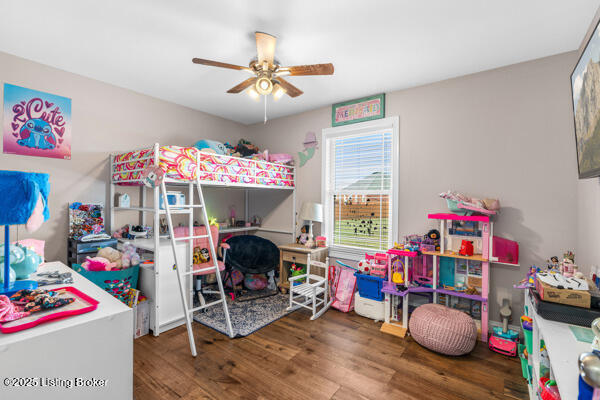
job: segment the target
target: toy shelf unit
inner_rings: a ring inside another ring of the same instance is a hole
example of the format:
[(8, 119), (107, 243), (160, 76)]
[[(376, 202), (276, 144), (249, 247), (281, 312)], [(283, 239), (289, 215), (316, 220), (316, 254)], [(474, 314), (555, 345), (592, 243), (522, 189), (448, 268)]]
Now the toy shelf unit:
[[(433, 284), (434, 283), (432, 257), (413, 251), (391, 249), (386, 252), (387, 260), (387, 279), (383, 283), (382, 291), (385, 296), (385, 319), (380, 331), (400, 337), (405, 337), (408, 327), (409, 301), (414, 300), (411, 294), (430, 295), (434, 292)], [(402, 307), (401, 316), (397, 311)]]
[[(162, 205), (161, 184), (152, 185), (148, 178), (148, 174), (161, 175), (167, 191), (165, 196), (168, 202), (169, 214), (177, 214), (188, 231), (193, 233), (195, 217), (201, 213), (203, 204), (194, 204), (196, 181), (202, 188), (209, 187), (244, 190), (245, 220), (249, 222), (251, 215), (249, 208), (249, 193), (253, 190), (281, 190), (289, 192), (292, 199), (292, 212), (285, 225), (289, 224), (289, 228), (272, 228), (260, 226), (224, 228), (219, 233), (240, 233), (269, 232), (289, 235), (295, 240), (296, 212), (295, 167), (262, 161), (202, 152), (193, 147), (163, 146), (156, 143), (150, 147), (109, 155), (110, 168), (109, 221), (110, 232), (115, 232), (115, 213), (137, 213), (139, 225), (150, 225), (152, 234), (147, 237), (129, 240), (139, 249), (144, 250), (153, 261), (141, 264), (139, 283), (142, 293), (148, 298), (150, 307), (150, 328), (155, 336), (185, 323), (186, 319), (179, 289), (178, 274), (173, 267), (176, 258), (187, 266), (193, 258), (194, 239), (184, 240), (180, 238), (176, 244), (172, 244), (168, 233), (161, 233), (162, 218), (168, 217), (166, 207)], [(128, 204), (124, 206), (115, 204), (116, 187), (139, 186), (139, 205)], [(189, 292), (188, 305), (193, 303), (194, 279), (193, 274), (185, 276), (185, 289)], [(170, 191), (179, 191), (176, 202), (171, 204)]]
[[(487, 342), (488, 336), (488, 307), (490, 263), (499, 263), (518, 266), (518, 243), (510, 240), (493, 236), (493, 223), (488, 215), (474, 215), (468, 216), (442, 213), (438, 214), (429, 214), (428, 219), (439, 220), (440, 226), (440, 251), (423, 251), (422, 253), (433, 257), (434, 283), (434, 302), (459, 309), (472, 316), (480, 325), (480, 338), (483, 342)], [(471, 243), (468, 247), (465, 242)]]
[(535, 400), (540, 398), (539, 393), (544, 389), (540, 385), (540, 378), (546, 376), (555, 381), (559, 392), (562, 399), (578, 399), (579, 387), (579, 377), (578, 358), (581, 353), (593, 351), (591, 343), (578, 340), (569, 324), (543, 318), (536, 311), (531, 290), (524, 290), (524, 306), (525, 314), (532, 319), (531, 330), (525, 338), (525, 345), (527, 349), (528, 357), (526, 358), (521, 355), (523, 377), (527, 379), (530, 399)]

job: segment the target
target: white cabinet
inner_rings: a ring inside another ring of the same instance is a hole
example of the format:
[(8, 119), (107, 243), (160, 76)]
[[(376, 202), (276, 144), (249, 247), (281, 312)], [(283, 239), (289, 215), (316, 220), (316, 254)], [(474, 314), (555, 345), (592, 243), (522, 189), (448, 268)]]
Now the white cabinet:
[[(170, 240), (161, 239), (158, 248), (158, 258), (154, 257), (155, 264), (151, 266), (145, 266), (141, 267), (138, 287), (150, 302), (150, 328), (155, 336), (168, 330), (184, 324), (185, 320), (179, 287), (177, 272), (173, 267), (175, 262)], [(178, 243), (177, 248), (178, 260), (184, 265), (189, 265), (189, 252), (187, 243)], [(150, 239), (140, 239), (129, 241), (137, 247), (150, 252), (154, 252), (154, 241)], [(189, 294), (188, 301), (192, 300), (192, 288), (190, 283), (193, 278), (187, 276), (184, 281)]]

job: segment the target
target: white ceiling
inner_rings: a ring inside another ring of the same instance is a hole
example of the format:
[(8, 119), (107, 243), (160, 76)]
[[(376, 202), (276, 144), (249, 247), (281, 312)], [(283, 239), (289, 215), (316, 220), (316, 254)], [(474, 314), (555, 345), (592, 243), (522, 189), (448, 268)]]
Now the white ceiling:
[(0, 0), (0, 50), (18, 56), (247, 124), (262, 121), (264, 104), (252, 101), (246, 94), (226, 94), (226, 90), (249, 77), (244, 71), (226, 70), (192, 64), (191, 59), (196, 56), (245, 66), (256, 53), (253, 33), (256, 29), (278, 36), (276, 56), (283, 65), (291, 65), (332, 62), (336, 68), (334, 76), (290, 77), (289, 81), (306, 93), (294, 99), (285, 96), (279, 102), (268, 104), (269, 118), (279, 117), (362, 96), (406, 88), (572, 50), (578, 47), (599, 5), (600, 0), (393, 0), (388, 1), (320, 0), (224, 0), (212, 1), (190, 0), (99, 0)]

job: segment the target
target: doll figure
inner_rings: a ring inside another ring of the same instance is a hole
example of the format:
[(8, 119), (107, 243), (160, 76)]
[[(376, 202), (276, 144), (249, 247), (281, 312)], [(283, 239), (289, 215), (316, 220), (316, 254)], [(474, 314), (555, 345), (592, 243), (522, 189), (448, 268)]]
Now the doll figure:
[(301, 233), (297, 238), (297, 244), (300, 244), (305, 245), (309, 239), (308, 236), (309, 225), (305, 225), (301, 227)]

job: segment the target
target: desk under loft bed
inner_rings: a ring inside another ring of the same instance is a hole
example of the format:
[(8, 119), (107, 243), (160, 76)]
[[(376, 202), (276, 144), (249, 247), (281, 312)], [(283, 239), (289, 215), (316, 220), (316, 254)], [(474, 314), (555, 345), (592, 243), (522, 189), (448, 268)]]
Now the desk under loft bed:
[[(165, 215), (166, 211), (160, 208), (160, 187), (148, 188), (143, 183), (143, 171), (150, 166), (159, 166), (164, 172), (164, 181), (167, 186), (187, 190), (186, 197), (191, 200), (194, 192), (193, 185), (198, 176), (203, 187), (211, 187), (244, 190), (245, 213), (244, 217), (247, 222), (252, 214), (249, 208), (249, 192), (255, 190), (277, 190), (288, 191), (292, 198), (292, 212), (289, 219), (289, 229), (262, 227), (233, 227), (221, 229), (219, 233), (240, 233), (264, 232), (288, 234), (295, 238), (296, 193), (295, 188), (295, 167), (262, 161), (202, 152), (193, 147), (161, 146), (157, 143), (151, 147), (110, 155), (109, 230), (114, 233), (115, 212), (127, 211), (139, 213), (141, 225), (147, 225), (148, 215), (152, 220), (151, 224), (154, 234), (152, 238), (131, 240), (138, 248), (153, 254), (154, 264), (143, 265), (140, 269), (139, 288), (150, 302), (150, 328), (155, 336), (165, 331), (185, 323), (176, 270), (173, 270), (174, 256), (169, 235), (160, 235), (160, 217)], [(140, 206), (115, 207), (115, 185), (140, 186)], [(193, 256), (193, 248), (186, 242), (177, 243), (177, 258), (191, 260)], [(171, 210), (171, 214), (184, 214), (188, 216), (188, 226), (192, 226), (194, 221), (193, 210)], [(192, 280), (187, 277), (186, 287), (189, 288), (189, 298), (191, 303), (193, 292)], [(148, 195), (153, 198), (150, 205)]]

